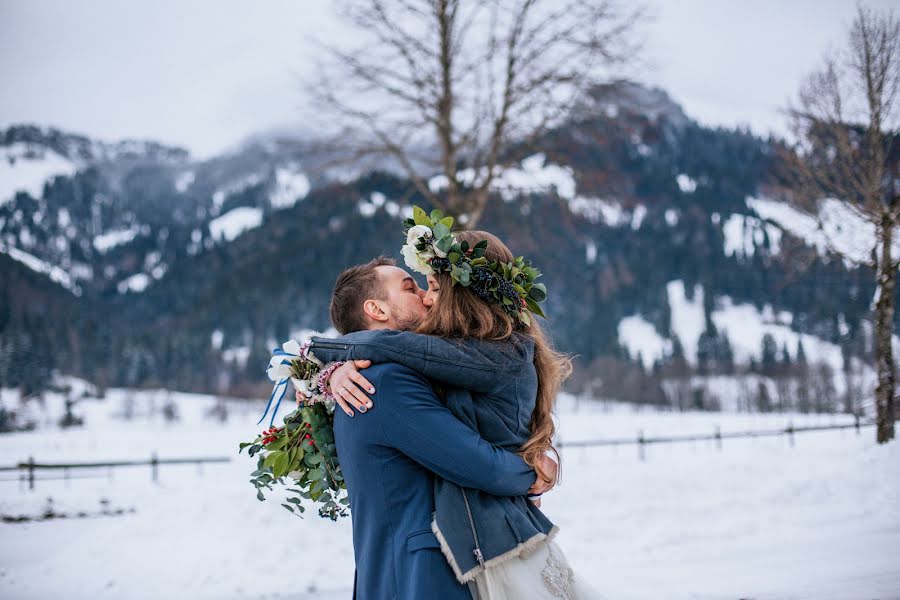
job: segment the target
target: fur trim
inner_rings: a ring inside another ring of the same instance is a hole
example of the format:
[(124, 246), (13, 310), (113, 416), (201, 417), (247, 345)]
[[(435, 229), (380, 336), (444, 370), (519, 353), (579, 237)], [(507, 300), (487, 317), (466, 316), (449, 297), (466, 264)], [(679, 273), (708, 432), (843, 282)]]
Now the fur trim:
[(440, 530), (434, 518), (431, 524), (431, 528), (439, 543), (441, 550), (459, 582), (465, 584), (473, 580), (484, 571), (506, 561), (520, 556), (524, 557), (530, 554), (543, 544), (553, 539), (560, 530), (555, 524), (548, 534), (539, 533), (520, 543), (514, 548), (485, 562), (484, 567), (478, 564), (467, 572), (462, 573), (449, 545)]

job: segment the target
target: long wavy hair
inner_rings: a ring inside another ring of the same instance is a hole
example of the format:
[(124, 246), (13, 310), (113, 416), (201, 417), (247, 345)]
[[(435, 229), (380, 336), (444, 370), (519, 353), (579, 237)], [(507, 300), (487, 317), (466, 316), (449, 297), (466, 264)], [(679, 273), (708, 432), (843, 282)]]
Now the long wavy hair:
[[(468, 288), (454, 284), (449, 274), (441, 272), (435, 275), (440, 287), (438, 301), (417, 328), (416, 332), (450, 338), (474, 338), (492, 341), (509, 341), (516, 330), (515, 322), (499, 305), (483, 301)], [(550, 482), (550, 477), (540, 468), (539, 459), (548, 451), (553, 451), (559, 463), (559, 453), (551, 442), (555, 432), (553, 412), (557, 395), (562, 384), (572, 371), (572, 359), (552, 347), (537, 322), (538, 318), (533, 316), (530, 325), (519, 331), (534, 340), (534, 364), (538, 381), (537, 396), (529, 427), (531, 436), (518, 452), (530, 466), (534, 467), (542, 479)], [(467, 241), (471, 247), (483, 239), (488, 242), (485, 258), (505, 262), (514, 261), (514, 255), (500, 239), (485, 231), (460, 231), (455, 234), (460, 242)]]

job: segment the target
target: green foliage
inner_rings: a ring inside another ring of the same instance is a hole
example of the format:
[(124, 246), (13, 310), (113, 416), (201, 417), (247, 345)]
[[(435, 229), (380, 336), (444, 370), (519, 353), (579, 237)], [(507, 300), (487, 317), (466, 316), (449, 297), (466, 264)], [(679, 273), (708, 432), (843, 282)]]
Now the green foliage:
[(300, 517), (305, 510), (302, 504), (303, 499), (317, 505), (320, 517), (336, 520), (349, 514), (349, 500), (346, 493), (346, 486), (337, 456), (333, 433), (333, 413), (322, 402), (299, 407), (284, 418), (284, 427), (267, 429), (252, 442), (239, 443), (239, 452), (249, 447), (248, 453), (252, 456), (261, 451), (256, 468), (251, 474), (251, 484), (255, 487), (258, 500), (266, 500), (263, 490), (274, 491), (273, 484), (288, 485), (287, 491), (292, 493), (281, 506)]

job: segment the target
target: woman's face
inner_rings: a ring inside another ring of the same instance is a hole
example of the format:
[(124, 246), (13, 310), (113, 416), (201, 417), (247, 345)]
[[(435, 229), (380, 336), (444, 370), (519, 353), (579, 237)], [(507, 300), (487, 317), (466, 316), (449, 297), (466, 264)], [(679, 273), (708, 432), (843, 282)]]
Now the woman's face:
[(427, 277), (428, 289), (425, 294), (423, 300), (422, 300), (426, 308), (430, 310), (432, 308), (436, 305), (438, 299), (440, 288), (440, 284), (434, 275), (428, 275)]

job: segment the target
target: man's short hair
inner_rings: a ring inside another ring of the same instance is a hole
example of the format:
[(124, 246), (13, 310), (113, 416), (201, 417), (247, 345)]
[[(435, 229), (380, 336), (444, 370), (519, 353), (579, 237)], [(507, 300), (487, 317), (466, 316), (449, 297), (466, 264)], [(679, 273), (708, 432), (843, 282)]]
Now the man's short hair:
[(365, 301), (369, 299), (386, 300), (387, 295), (376, 268), (380, 266), (392, 266), (396, 264), (394, 260), (385, 256), (380, 256), (364, 264), (351, 267), (343, 271), (337, 278), (332, 295), (330, 306), (330, 317), (334, 326), (341, 334), (345, 334), (366, 329), (367, 325), (363, 308)]

